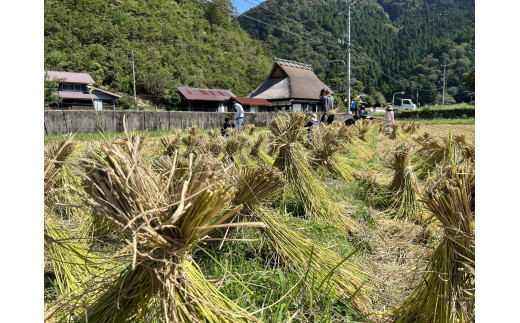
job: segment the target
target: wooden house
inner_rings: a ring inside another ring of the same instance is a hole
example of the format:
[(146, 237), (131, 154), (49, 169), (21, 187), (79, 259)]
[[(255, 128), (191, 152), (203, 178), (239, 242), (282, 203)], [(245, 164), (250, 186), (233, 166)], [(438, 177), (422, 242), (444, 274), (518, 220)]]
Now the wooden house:
[(88, 73), (80, 73), (57, 71), (45, 71), (47, 80), (59, 80), (59, 83), (57, 91), (58, 96), (61, 98), (59, 109), (75, 110), (115, 110), (115, 101), (122, 96), (94, 87), (95, 82)]
[(182, 87), (178, 87), (178, 90), (182, 96), (182, 100), (187, 102), (182, 105), (185, 105), (189, 111), (219, 112), (226, 112), (226, 105), (229, 100), (235, 96), (230, 90), (212, 89), (190, 88)]
[(247, 97), (259, 99), (264, 99), (272, 103), (273, 107), (279, 110), (301, 111), (318, 112), (322, 111), (322, 107), (319, 106), (320, 100), (319, 96), (322, 89), (328, 88), (314, 73), (311, 65), (287, 60), (276, 59), (272, 69), (266, 80), (252, 92)]

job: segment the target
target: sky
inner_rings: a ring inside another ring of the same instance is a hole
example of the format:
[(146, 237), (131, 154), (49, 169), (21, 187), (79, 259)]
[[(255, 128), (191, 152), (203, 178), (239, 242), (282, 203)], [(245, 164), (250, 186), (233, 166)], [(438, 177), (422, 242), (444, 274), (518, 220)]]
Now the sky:
[(246, 11), (250, 8), (256, 6), (258, 2), (262, 2), (265, 0), (231, 0), (233, 4), (237, 9), (239, 14), (240, 14)]

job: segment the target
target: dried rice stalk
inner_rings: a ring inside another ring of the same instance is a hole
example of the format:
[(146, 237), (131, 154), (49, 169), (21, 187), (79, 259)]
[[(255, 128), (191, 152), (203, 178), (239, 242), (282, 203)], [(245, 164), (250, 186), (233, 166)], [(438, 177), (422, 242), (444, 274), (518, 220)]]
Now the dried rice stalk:
[(233, 198), (234, 193), (230, 185), (223, 183), (215, 173), (217, 164), (210, 164), (202, 158), (194, 167), (191, 162), (187, 174), (182, 181), (167, 179), (157, 175), (144, 162), (136, 147), (137, 143), (127, 136), (127, 140), (118, 145), (103, 145), (97, 158), (87, 163), (86, 171), (83, 175), (89, 196), (85, 201), (93, 210), (113, 223), (124, 237), (128, 248), (133, 251), (133, 259), (114, 287), (109, 289), (95, 302), (85, 309), (85, 313), (76, 317), (76, 321), (103, 322), (108, 318), (118, 318), (114, 321), (133, 320), (143, 317), (151, 301), (155, 299), (161, 304), (155, 308), (161, 315), (160, 319), (166, 322), (211, 322), (230, 321), (243, 322), (256, 320), (221, 294), (207, 294), (208, 289), (215, 291), (194, 266), (190, 253), (196, 243), (202, 240), (215, 228), (228, 226), (223, 223), (239, 211), (240, 206), (220, 216), (221, 212)]
[(415, 134), (420, 132), (421, 123), (414, 120), (413, 120), (407, 124), (406, 128), (404, 128), (405, 124), (403, 124), (404, 133)]
[(389, 125), (391, 129), (391, 131), (389, 137), (391, 139), (398, 140), (402, 140), (405, 138), (403, 134), (402, 135), (402, 131), (400, 123), (393, 123)]
[(164, 137), (160, 137), (160, 143), (164, 149), (162, 154), (164, 155), (173, 156), (175, 152), (179, 150), (182, 142), (181, 143), (182, 132), (179, 128), (174, 134), (170, 134)]
[(442, 175), (436, 183), (424, 193), (422, 197), (426, 207), (443, 227), (444, 235), (437, 248), (421, 284), (395, 313), (397, 317), (396, 322), (474, 322), (475, 290), (475, 212), (475, 180), (474, 165), (467, 163), (462, 167), (451, 166), (447, 173)]
[(393, 216), (397, 219), (403, 219), (412, 220), (417, 219), (416, 214), (418, 212), (420, 205), (415, 190), (418, 190), (418, 182), (416, 177), (410, 164), (410, 158), (411, 146), (402, 142), (395, 148), (393, 162), (387, 166), (394, 170), (394, 174), (393, 179), (389, 187), (389, 191), (391, 198), (393, 201), (392, 208), (396, 210)]
[(255, 216), (266, 225), (263, 231), (269, 242), (287, 265), (297, 271), (304, 272), (308, 269), (318, 282), (324, 282), (323, 286), (324, 290), (332, 289), (335, 294), (344, 300), (351, 300), (352, 305), (358, 310), (367, 315), (371, 308), (369, 295), (373, 292), (373, 286), (368, 283), (368, 276), (349, 259), (343, 259), (335, 252), (315, 244), (307, 238), (291, 229), (277, 214), (262, 206), (261, 203), (268, 201), (271, 197), (275, 196), (283, 189), (285, 182), (282, 173), (273, 167), (257, 166), (242, 169), (235, 179), (237, 189), (234, 204), (245, 204), (245, 210), (250, 214)]
[(270, 126), (272, 133), (276, 136), (273, 141), (274, 145), (277, 145), (279, 153), (275, 161), (274, 166), (278, 167), (286, 176), (291, 188), (298, 200), (303, 206), (306, 216), (314, 221), (330, 223), (346, 233), (359, 230), (359, 226), (355, 221), (344, 215), (342, 209), (330, 196), (323, 185), (312, 171), (306, 159), (303, 149), (298, 141), (301, 137), (303, 129), (303, 123), (305, 120), (305, 115), (301, 113), (293, 113), (290, 117), (281, 115), (271, 121)]

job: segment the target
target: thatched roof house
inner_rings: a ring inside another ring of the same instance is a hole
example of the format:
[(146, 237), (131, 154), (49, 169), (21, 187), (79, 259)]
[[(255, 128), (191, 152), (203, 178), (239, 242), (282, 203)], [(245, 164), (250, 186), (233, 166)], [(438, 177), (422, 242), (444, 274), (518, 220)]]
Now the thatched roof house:
[(321, 81), (317, 77), (314, 73), (311, 65), (287, 60), (277, 59), (276, 60), (268, 77), (262, 84), (249, 94), (249, 97), (263, 99), (267, 100), (279, 109), (283, 110), (306, 111), (317, 111), (317, 106), (319, 102), (320, 89), (329, 88)]

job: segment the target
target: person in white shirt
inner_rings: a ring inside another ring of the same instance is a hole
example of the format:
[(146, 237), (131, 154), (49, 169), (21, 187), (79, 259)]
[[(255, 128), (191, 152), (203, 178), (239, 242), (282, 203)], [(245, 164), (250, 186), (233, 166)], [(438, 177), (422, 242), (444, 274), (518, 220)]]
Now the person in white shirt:
[(385, 115), (385, 124), (382, 131), (383, 135), (385, 132), (385, 130), (388, 124), (393, 124), (394, 122), (394, 114), (393, 110), (392, 105), (389, 104), (387, 107)]
[(234, 101), (233, 105), (236, 109), (237, 113), (236, 112), (237, 128), (239, 133), (242, 132), (241, 126), (243, 122), (244, 116), (244, 110), (241, 104), (240, 104), (236, 101)]

